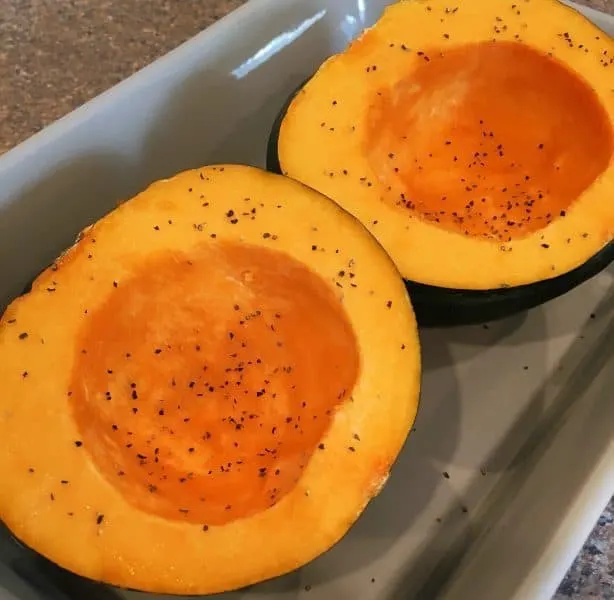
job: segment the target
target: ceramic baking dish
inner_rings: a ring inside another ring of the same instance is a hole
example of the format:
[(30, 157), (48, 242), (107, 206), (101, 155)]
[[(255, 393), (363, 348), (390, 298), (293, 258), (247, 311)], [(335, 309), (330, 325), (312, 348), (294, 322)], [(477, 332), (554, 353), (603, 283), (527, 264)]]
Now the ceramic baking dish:
[[(354, 599), (367, 600), (549, 600), (614, 490), (614, 285), (612, 267), (565, 296), (522, 315), (485, 326), (422, 331), (425, 370), (423, 400), (416, 427), (386, 487), (347, 536), (336, 547), (306, 567), (287, 576), (242, 591), (223, 595), (224, 600)], [(267, 136), (276, 114), (289, 93), (329, 55), (344, 48), (361, 29), (373, 23), (387, 3), (382, 0), (254, 0), (166, 56), (4, 155), (0, 160), (0, 306), (7, 302), (90, 222), (155, 179), (207, 163), (229, 161), (264, 166)], [(0, 534), (0, 598), (19, 600), (142, 599), (152, 597), (98, 586), (63, 571), (15, 543), (5, 531)], [(614, 19), (587, 9), (586, 14), (611, 35)]]

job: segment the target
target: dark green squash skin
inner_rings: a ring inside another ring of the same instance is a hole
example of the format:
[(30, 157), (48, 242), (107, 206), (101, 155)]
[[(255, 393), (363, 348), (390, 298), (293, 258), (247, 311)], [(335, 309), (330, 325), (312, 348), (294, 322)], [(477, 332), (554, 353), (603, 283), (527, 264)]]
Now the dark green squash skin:
[[(601, 272), (614, 261), (614, 242), (610, 242), (601, 250), (578, 267), (566, 273), (553, 278), (525, 285), (487, 290), (472, 290), (444, 288), (406, 280), (405, 281), (419, 325), (425, 327), (439, 327), (478, 324), (503, 318), (534, 308), (566, 293)], [(309, 79), (296, 88), (290, 95), (278, 114), (273, 124), (267, 145), (267, 161), (266, 168), (274, 173), (283, 174), (278, 155), (278, 138), (282, 122), (292, 100)]]

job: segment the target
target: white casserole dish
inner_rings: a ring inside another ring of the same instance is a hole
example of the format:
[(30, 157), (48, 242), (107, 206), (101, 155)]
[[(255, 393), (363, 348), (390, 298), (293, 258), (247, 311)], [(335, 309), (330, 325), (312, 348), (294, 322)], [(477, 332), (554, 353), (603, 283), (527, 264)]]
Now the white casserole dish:
[[(340, 544), (305, 568), (280, 579), (222, 596), (226, 600), (288, 600), (305, 596), (315, 600), (344, 599), (549, 600), (614, 490), (614, 360), (614, 271), (612, 267), (565, 296), (523, 315), (482, 327), (424, 331), (424, 393), (416, 428), (386, 487)], [(388, 2), (377, 0), (254, 0), (171, 53), (48, 128), (0, 158), (0, 306), (4, 305), (87, 224), (151, 181), (190, 167), (225, 161), (264, 165), (267, 136), (274, 117), (289, 93), (329, 55), (342, 49), (362, 28), (373, 23)], [(151, 596), (99, 587), (58, 570), (14, 543), (5, 533), (0, 542), (0, 598), (14, 600), (123, 598), (143, 600)], [(614, 18), (583, 9), (603, 30), (614, 33)]]

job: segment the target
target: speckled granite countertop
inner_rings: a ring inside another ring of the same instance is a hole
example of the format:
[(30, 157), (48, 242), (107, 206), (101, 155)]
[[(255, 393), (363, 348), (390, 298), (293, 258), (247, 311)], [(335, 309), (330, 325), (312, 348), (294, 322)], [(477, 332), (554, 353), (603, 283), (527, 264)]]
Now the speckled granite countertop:
[[(242, 4), (244, 0), (55, 0), (0, 0), (0, 154), (194, 35), (228, 12)], [(593, 532), (562, 583), (554, 600), (596, 598), (604, 600), (614, 600), (614, 498), (597, 523)], [(614, 0), (579, 0), (593, 7), (614, 14)]]

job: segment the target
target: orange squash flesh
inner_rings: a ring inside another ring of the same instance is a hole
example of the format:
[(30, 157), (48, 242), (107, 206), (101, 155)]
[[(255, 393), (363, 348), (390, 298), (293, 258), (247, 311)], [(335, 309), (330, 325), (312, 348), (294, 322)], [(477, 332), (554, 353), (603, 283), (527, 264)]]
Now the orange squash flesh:
[(389, 6), (379, 21), (350, 44), (345, 51), (328, 59), (291, 101), (281, 123), (276, 146), (281, 172), (326, 194), (359, 219), (384, 246), (407, 281), (442, 289), (485, 291), (529, 285), (562, 276), (583, 265), (610, 244), (614, 235), (614, 204), (608, 201), (614, 187), (614, 101), (611, 72), (614, 67), (614, 41), (580, 14), (554, 0), (527, 0), (515, 4), (502, 0), (475, 0), (453, 4), (439, 0), (406, 0)]
[(560, 61), (516, 41), (487, 41), (445, 49), (438, 45), (422, 53), (423, 61), (393, 87), (378, 89), (369, 110), (365, 152), (381, 183), (390, 186), (392, 193), (385, 195), (387, 201), (451, 232), (503, 242), (510, 242), (540, 230), (565, 215), (572, 205), (608, 167), (613, 152), (614, 140), (608, 115), (595, 92)]
[(402, 281), (391, 260), (364, 227), (327, 198), (291, 180), (250, 167), (223, 165), (186, 172), (156, 183), (84, 231), (77, 243), (36, 279), (29, 293), (15, 300), (0, 319), (0, 435), (5, 449), (0, 455), (0, 517), (18, 539), (56, 563), (80, 575), (124, 587), (161, 593), (202, 594), (231, 590), (291, 571), (325, 551), (344, 535), (382, 485), (414, 422), (419, 394), (420, 352), (414, 315)]
[[(120, 286), (87, 322), (78, 340), (82, 351), (76, 358), (70, 385), (70, 404), (86, 450), (107, 478), (135, 507), (167, 518), (217, 526), (253, 515), (277, 503), (295, 486), (332, 419), (332, 412), (353, 389), (359, 373), (359, 355), (353, 328), (331, 288), (303, 264), (278, 251), (231, 242), (220, 242), (199, 248), (198, 253), (154, 256), (141, 266), (141, 271)], [(187, 294), (193, 279), (208, 283)]]

